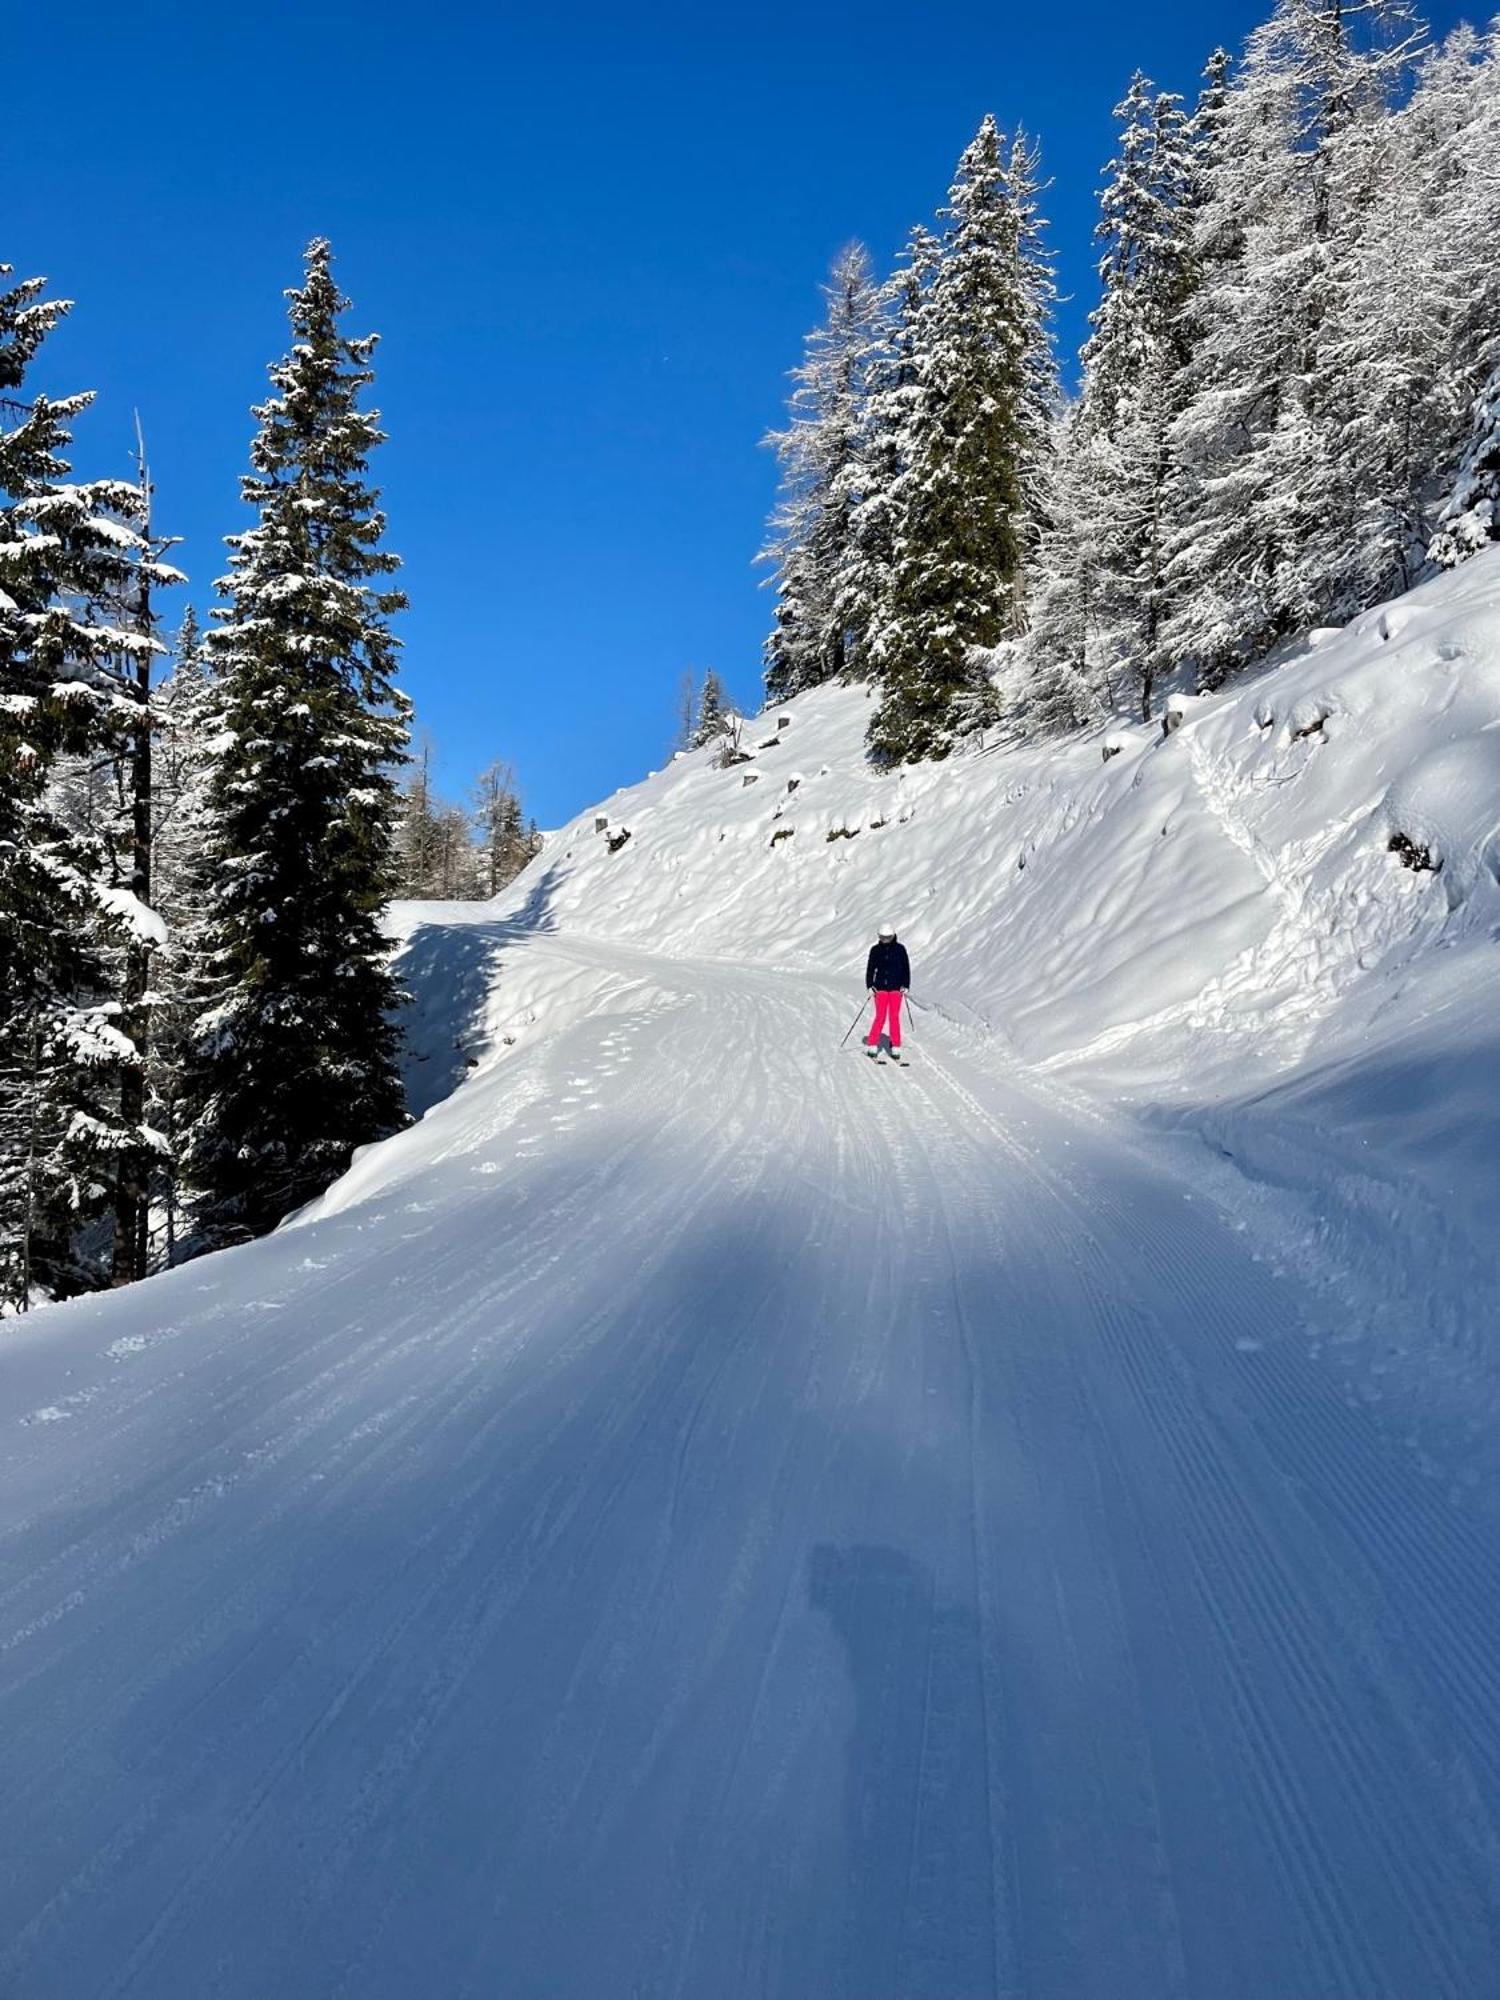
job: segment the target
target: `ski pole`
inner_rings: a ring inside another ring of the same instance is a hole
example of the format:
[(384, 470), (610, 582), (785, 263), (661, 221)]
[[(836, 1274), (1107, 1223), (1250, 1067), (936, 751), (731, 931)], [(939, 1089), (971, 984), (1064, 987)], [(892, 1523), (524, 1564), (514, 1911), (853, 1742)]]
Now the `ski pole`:
[(846, 1044), (855, 1027), (859, 1022), (863, 1015), (865, 1003), (861, 1003), (860, 1007), (839, 1045), (841, 1050)]
[(906, 1024), (906, 1031), (909, 1040), (911, 1033), (913, 1016), (909, 993), (903, 992), (903, 1012)]

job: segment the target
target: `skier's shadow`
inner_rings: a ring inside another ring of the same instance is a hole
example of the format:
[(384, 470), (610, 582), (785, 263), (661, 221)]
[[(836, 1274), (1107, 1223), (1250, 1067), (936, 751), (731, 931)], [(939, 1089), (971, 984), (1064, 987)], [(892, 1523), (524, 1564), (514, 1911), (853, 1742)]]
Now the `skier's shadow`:
[(979, 1625), (969, 1606), (939, 1603), (930, 1569), (891, 1546), (822, 1544), (810, 1553), (808, 1601), (830, 1621), (842, 1644), (856, 1697), (846, 1752), (843, 1812), (841, 1991), (868, 2000), (909, 2000), (917, 1994), (978, 1994), (992, 1991), (994, 1959), (993, 1865)]

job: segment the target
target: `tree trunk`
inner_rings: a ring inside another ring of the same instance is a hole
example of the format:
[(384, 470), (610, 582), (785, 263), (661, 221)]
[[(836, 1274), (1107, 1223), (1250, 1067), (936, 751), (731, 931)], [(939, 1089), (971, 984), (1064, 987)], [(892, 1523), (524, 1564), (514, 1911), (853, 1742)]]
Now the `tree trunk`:
[[(133, 694), (139, 709), (130, 734), (127, 769), (131, 808), (130, 889), (140, 906), (150, 907), (152, 846), (152, 769), (151, 658), (146, 654), (136, 662)], [(119, 1158), (115, 1195), (115, 1221), (111, 1281), (117, 1287), (147, 1275), (150, 1159), (144, 1144), (131, 1143)], [(150, 1033), (149, 991), (151, 946), (133, 934), (126, 947), (122, 1000), (124, 1009), (123, 1028), (135, 1046), (137, 1060), (122, 1073), (120, 1099), (121, 1122), (137, 1133), (145, 1121)], [(142, 581), (140, 602), (141, 630), (150, 631), (149, 585)]]

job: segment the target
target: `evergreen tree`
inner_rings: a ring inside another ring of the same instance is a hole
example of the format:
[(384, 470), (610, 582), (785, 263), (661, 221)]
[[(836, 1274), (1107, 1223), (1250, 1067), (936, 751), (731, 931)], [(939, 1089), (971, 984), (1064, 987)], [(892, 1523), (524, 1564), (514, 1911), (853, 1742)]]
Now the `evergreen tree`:
[(932, 233), (918, 224), (909, 234), (902, 265), (880, 289), (877, 305), (878, 338), (871, 355), (858, 451), (858, 502), (852, 514), (844, 586), (844, 621), (848, 636), (848, 676), (868, 680), (876, 670), (872, 651), (890, 595), (901, 482), (909, 460), (913, 403), (920, 393), (915, 359), (924, 298), (942, 256), (942, 246)]
[(122, 1025), (105, 954), (105, 842), (93, 828), (72, 823), (60, 785), (66, 772), (108, 758), (116, 737), (118, 664), (149, 649), (142, 635), (116, 624), (113, 614), (129, 593), (134, 566), (147, 560), (140, 490), (118, 481), (72, 484), (64, 456), (71, 422), (93, 400), (86, 394), (58, 400), (24, 393), (28, 367), (68, 306), (44, 298), (40, 279), (8, 285), (9, 267), (0, 267), (0, 1300), (24, 1309), (33, 1289), (75, 1289), (90, 1278), (77, 1253), (80, 1230), (109, 1206), (117, 1160), (143, 1136), (122, 1118), (118, 1078), (139, 1057)]
[(1047, 326), (1052, 294), (1050, 272), (1039, 246), (1034, 153), (1021, 136), (1005, 151), (993, 118), (987, 117), (960, 161), (948, 208), (942, 256), (913, 308), (910, 388), (903, 395), (902, 465), (892, 490), (892, 557), (886, 596), (870, 644), (884, 694), (868, 729), (871, 754), (889, 763), (945, 756), (959, 737), (984, 724), (994, 711), (984, 654), (1024, 628), (1026, 592), (1039, 534), (1055, 388)]
[(138, 424), (140, 529), (123, 595), (115, 608), (117, 625), (129, 638), (112, 662), (111, 681), (117, 810), (107, 842), (108, 876), (101, 898), (117, 937), (110, 955), (120, 1010), (115, 1024), (129, 1045), (130, 1055), (120, 1063), (117, 1083), (121, 1140), (113, 1165), (112, 1283), (120, 1286), (145, 1277), (149, 1267), (150, 1195), (169, 1141), (152, 1120), (155, 1020), (161, 983), (156, 970), (168, 937), (156, 895), (154, 766), (159, 719), (153, 669), (166, 650), (157, 637), (156, 590), (186, 580), (163, 559), (172, 542), (152, 533), (153, 490)]
[(403, 1118), (394, 1014), (398, 998), (379, 917), (393, 890), (394, 767), (405, 753), (408, 708), (395, 685), (397, 644), (387, 623), (405, 599), (389, 582), (399, 560), (382, 546), (385, 523), (366, 466), (383, 433), (359, 397), (371, 380), (375, 338), (346, 336), (327, 241), (309, 246), (303, 285), (288, 294), (293, 347), (270, 371), (274, 394), (255, 411), (259, 426), (242, 492), (256, 514), (255, 527), (230, 539), (231, 568), (218, 587), (226, 601), (209, 643), (217, 677), (221, 728), (211, 798), (213, 892), (205, 924), (207, 1004), (197, 1023), (189, 1084), (194, 1117), (189, 1159), (207, 1233), (262, 1232), (345, 1168), (355, 1147), (391, 1131)]
[(153, 839), (155, 879), (160, 905), (175, 929), (182, 910), (200, 905), (206, 884), (202, 857), (209, 817), (216, 690), (197, 613), (189, 606), (182, 617), (172, 648), (170, 669), (156, 696), (157, 752), (153, 767)]
[(854, 667), (859, 596), (855, 574), (854, 520), (863, 492), (863, 456), (871, 378), (882, 344), (882, 296), (872, 279), (867, 253), (857, 242), (840, 252), (824, 290), (825, 322), (807, 338), (805, 360), (795, 372), (789, 425), (765, 440), (776, 452), (781, 471), (781, 491), (764, 560), (775, 561), (776, 615), (765, 656), (767, 697), (776, 701), (823, 681), (844, 676)]
[(731, 719), (732, 712), (721, 681), (713, 670), (709, 669), (705, 673), (699, 695), (691, 748), (701, 748), (717, 741), (724, 733)]

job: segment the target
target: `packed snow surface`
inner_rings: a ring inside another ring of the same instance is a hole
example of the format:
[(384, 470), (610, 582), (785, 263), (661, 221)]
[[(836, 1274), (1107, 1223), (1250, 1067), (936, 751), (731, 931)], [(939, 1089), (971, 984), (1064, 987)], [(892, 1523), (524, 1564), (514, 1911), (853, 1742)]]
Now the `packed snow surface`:
[[(747, 725), (742, 766), (694, 753), (566, 827), (496, 904), (402, 909), (418, 1126), (381, 1146), (272, 1239), (5, 1329), (0, 1355), (0, 1993), (13, 2000), (780, 1995), (785, 2000), (1479, 2000), (1500, 1964), (1496, 1271), (1500, 557), (1485, 556), (1228, 694), (1052, 752), (1005, 748), (895, 777), (862, 766), (863, 693), (821, 690)], [(915, 961), (909, 1073), (840, 1048), (876, 922), (890, 915)]]

